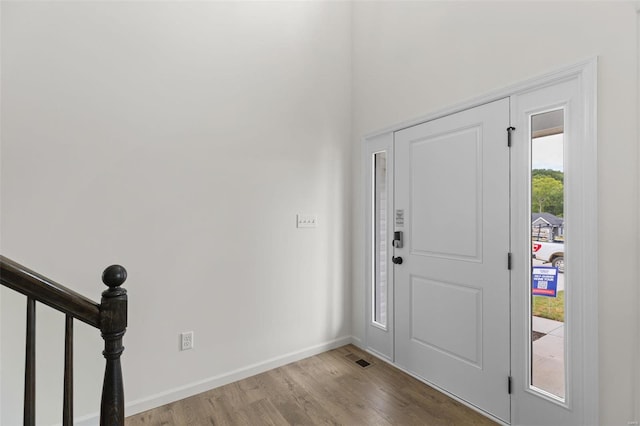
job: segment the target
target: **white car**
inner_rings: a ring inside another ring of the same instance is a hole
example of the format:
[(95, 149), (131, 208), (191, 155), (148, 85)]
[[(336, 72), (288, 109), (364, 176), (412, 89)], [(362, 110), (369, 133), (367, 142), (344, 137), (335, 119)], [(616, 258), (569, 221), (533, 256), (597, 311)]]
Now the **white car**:
[(550, 264), (558, 269), (558, 271), (564, 273), (564, 243), (548, 242), (534, 241), (532, 244), (532, 251), (533, 257), (546, 263), (552, 263)]

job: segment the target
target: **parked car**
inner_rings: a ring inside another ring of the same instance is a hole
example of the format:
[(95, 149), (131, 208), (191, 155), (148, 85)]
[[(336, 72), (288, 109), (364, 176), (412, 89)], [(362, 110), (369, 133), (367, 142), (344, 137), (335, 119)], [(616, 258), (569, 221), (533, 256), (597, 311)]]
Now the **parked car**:
[(543, 261), (545, 263), (552, 263), (550, 264), (558, 269), (558, 271), (564, 273), (564, 243), (556, 242), (548, 242), (534, 241), (532, 245), (532, 250), (533, 258)]

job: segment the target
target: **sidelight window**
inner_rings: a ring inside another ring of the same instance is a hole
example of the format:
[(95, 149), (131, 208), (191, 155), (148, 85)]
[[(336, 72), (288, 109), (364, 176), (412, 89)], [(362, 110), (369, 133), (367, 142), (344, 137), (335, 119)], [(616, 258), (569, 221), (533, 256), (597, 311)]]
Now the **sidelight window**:
[(531, 166), (530, 183), (531, 199), (530, 203), (531, 225), (530, 241), (532, 249), (530, 283), (530, 333), (531, 337), (530, 356), (530, 388), (547, 396), (564, 402), (566, 393), (565, 375), (566, 367), (565, 333), (566, 315), (566, 277), (569, 272), (565, 269), (565, 243), (567, 242), (565, 230), (565, 200), (566, 196), (564, 186), (565, 169), (564, 146), (564, 109), (562, 108), (530, 115), (530, 134)]
[(387, 152), (378, 152), (373, 154), (372, 159), (373, 163), (372, 202), (372, 245), (373, 249), (372, 258), (373, 271), (372, 276), (372, 322), (377, 325), (386, 328), (387, 324), (388, 283), (387, 274), (388, 243), (387, 239), (388, 229), (387, 206), (388, 193)]

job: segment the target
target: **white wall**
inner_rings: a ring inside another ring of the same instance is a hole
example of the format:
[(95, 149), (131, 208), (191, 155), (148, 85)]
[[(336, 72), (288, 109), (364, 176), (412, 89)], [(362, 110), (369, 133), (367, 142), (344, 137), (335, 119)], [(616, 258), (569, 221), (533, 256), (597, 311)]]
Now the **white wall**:
[[(123, 360), (127, 403), (141, 409), (147, 400), (161, 401), (221, 382), (210, 379), (269, 360), (277, 363), (345, 341), (350, 334), (350, 211), (351, 39), (351, 5), (347, 3), (143, 2), (2, 2), (2, 168), (1, 253), (99, 301), (102, 269), (113, 262), (128, 268), (129, 323)], [(1, 424), (14, 425), (21, 420), (25, 298), (2, 290)], [(62, 315), (38, 308), (38, 425), (61, 421)], [(99, 333), (79, 324), (76, 341), (76, 417), (87, 416), (98, 412), (103, 363)], [(319, 228), (297, 230), (295, 224), (296, 213), (318, 214)], [(178, 332), (195, 331), (195, 350), (178, 352)]]
[(364, 230), (362, 225), (363, 201), (361, 166), (361, 136), (379, 129), (433, 112), (456, 103), (594, 56), (599, 55), (598, 101), (599, 245), (599, 284), (600, 412), (602, 425), (626, 425), (629, 420), (637, 420), (640, 391), (632, 373), (638, 364), (637, 351), (640, 332), (638, 318), (638, 146), (636, 93), (638, 89), (635, 2), (356, 2), (354, 6), (353, 59), (353, 132), (354, 236), (353, 325), (356, 338), (364, 338), (363, 292)]

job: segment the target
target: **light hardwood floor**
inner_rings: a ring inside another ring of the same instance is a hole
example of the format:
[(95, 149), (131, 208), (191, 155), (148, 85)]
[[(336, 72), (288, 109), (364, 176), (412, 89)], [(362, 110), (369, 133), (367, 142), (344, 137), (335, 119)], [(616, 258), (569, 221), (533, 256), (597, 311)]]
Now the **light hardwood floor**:
[[(127, 418), (126, 426), (153, 425), (406, 425), (496, 425), (492, 421), (393, 367), (371, 356), (352, 345), (348, 345), (228, 385)], [(354, 362), (362, 358), (372, 364), (365, 369)]]

